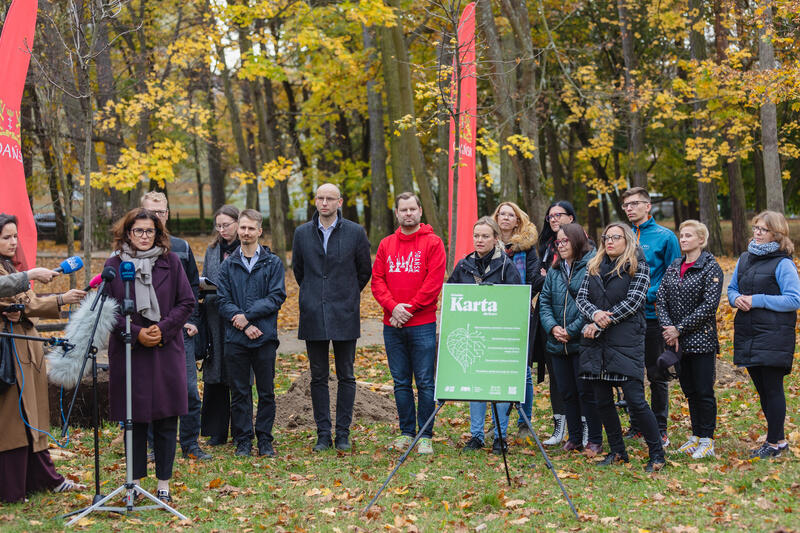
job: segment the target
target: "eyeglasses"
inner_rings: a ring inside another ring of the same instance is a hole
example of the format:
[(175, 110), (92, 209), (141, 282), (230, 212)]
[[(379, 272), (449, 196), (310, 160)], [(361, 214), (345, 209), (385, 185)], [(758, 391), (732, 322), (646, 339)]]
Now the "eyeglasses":
[(570, 216), (568, 213), (564, 212), (560, 213), (553, 213), (545, 217), (547, 221), (552, 221), (560, 219), (561, 217)]
[(625, 237), (622, 235), (616, 234), (614, 235), (602, 235), (601, 237), (604, 242), (610, 241), (617, 242), (623, 239)]
[(646, 201), (631, 201), (622, 204), (622, 208), (626, 210), (630, 208), (636, 208), (641, 204), (650, 204), (650, 202)]
[(154, 213), (156, 216), (161, 217), (165, 217), (169, 211), (170, 210), (166, 209), (164, 210), (150, 210), (150, 212)]
[(316, 199), (319, 202), (325, 203), (325, 202), (329, 203), (333, 203), (337, 202), (341, 198), (331, 197), (323, 197), (317, 196)]
[(226, 229), (232, 225), (236, 223), (237, 222), (229, 222), (231, 223), (217, 224), (216, 223), (215, 228), (217, 231), (221, 231)]
[(152, 228), (146, 228), (148, 229), (140, 228), (135, 228), (130, 231), (135, 236), (140, 238), (144, 236), (150, 237), (156, 234), (156, 229)]
[(570, 243), (569, 239), (557, 239), (559, 240), (555, 240), (556, 247), (557, 246), (565, 246)]
[(768, 233), (771, 231), (769, 229), (761, 226), (757, 226), (755, 225), (751, 227), (754, 234), (763, 234)]

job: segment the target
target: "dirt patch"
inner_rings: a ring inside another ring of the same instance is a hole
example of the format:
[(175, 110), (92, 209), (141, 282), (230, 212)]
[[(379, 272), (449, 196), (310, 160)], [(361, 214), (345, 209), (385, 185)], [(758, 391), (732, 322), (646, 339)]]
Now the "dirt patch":
[(716, 360), (716, 386), (727, 387), (739, 381), (747, 381), (749, 377), (744, 369), (736, 367), (731, 363), (722, 359), (718, 358)]
[[(310, 371), (305, 371), (291, 385), (287, 392), (276, 397), (276, 426), (291, 429), (315, 429), (310, 391)], [(393, 395), (389, 392), (379, 392), (364, 384), (357, 382), (355, 401), (353, 411), (353, 421), (363, 423), (395, 423), (397, 419), (397, 412)], [(331, 421), (335, 426), (335, 411), (337, 392), (337, 384), (336, 377), (331, 373), (328, 384), (330, 393)]]

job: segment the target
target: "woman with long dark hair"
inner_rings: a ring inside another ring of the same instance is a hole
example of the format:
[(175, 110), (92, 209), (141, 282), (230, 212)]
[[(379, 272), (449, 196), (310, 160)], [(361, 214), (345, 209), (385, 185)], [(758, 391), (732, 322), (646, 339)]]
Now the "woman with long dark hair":
[[(547, 209), (538, 241), (538, 255), (540, 260), (539, 273), (532, 285), (533, 294), (538, 294), (542, 289), (547, 272), (558, 259), (558, 252), (555, 245), (556, 236), (562, 224), (577, 223), (577, 216), (571, 202), (561, 200), (553, 202)], [(551, 358), (546, 349), (547, 334), (537, 326), (535, 335), (534, 350), (534, 359), (537, 363), (537, 382), (541, 383), (544, 379), (545, 369), (550, 377), (550, 402), (553, 415), (554, 427), (552, 435), (542, 443), (546, 445), (559, 445), (566, 436), (566, 409), (554, 372)], [(540, 303), (538, 301), (534, 312), (538, 325)]]
[(734, 324), (734, 365), (747, 368), (759, 396), (762, 409), (767, 421), (767, 434), (764, 444), (751, 451), (751, 457), (770, 458), (781, 456), (789, 447), (784, 431), (786, 412), (786, 403), (783, 380), (791, 371), (795, 350), (797, 310), (800, 306), (800, 283), (796, 266), (792, 260), (794, 246), (789, 236), (789, 227), (784, 215), (774, 211), (762, 211), (752, 221), (753, 237), (747, 249), (739, 258), (727, 291), (729, 304), (737, 309)]
[[(57, 473), (49, 453), (47, 431), (50, 427), (47, 367), (41, 342), (13, 339), (12, 349), (16, 383), (0, 393), (0, 492), (0, 502), (21, 502), (30, 493), (49, 489), (55, 492), (83, 490), (86, 486), (76, 484)], [(36, 327), (39, 318), (59, 318), (61, 306), (80, 302), (87, 295), (84, 291), (73, 289), (61, 295), (39, 296), (29, 289), (16, 295), (0, 299), (0, 311), (13, 305), (22, 310), (4, 311), (0, 315), (4, 331), (27, 336), (39, 336)], [(14, 259), (18, 246), (17, 217), (0, 213), (0, 276), (17, 273)]]
[[(210, 292), (205, 295), (204, 303), (208, 328), (207, 332), (211, 340), (211, 355), (203, 362), (203, 371), (204, 391), (201, 424), (201, 434), (209, 437), (208, 445), (221, 445), (227, 442), (230, 424), (230, 391), (223, 361), (225, 321), (219, 315), (219, 299), (216, 292)], [(219, 284), (219, 272), (221, 264), (239, 246), (238, 225), (239, 209), (231, 205), (224, 205), (217, 210), (214, 215), (215, 230), (214, 239), (205, 252), (202, 276), (215, 284)]]
[(639, 423), (649, 450), (649, 460), (644, 470), (651, 472), (661, 470), (665, 465), (664, 451), (656, 418), (645, 399), (643, 380), (644, 372), (644, 347), (646, 326), (644, 312), (644, 305), (649, 284), (649, 267), (640, 251), (635, 237), (628, 226), (617, 222), (606, 226), (598, 253), (587, 263), (587, 273), (576, 296), (576, 303), (587, 324), (583, 329), (580, 360), (580, 377), (592, 383), (598, 412), (606, 433), (611, 451), (599, 465), (604, 466), (629, 461), (614, 400), (614, 387), (621, 387), (633, 415)]
[[(130, 211), (113, 226), (115, 255), (105, 262), (117, 272), (122, 261), (134, 263), (135, 275), (131, 296), (134, 302), (134, 312), (131, 318), (132, 351), (133, 449), (133, 477), (136, 484), (147, 475), (147, 443), (148, 423), (152, 426), (158, 498), (167, 503), (172, 501), (169, 488), (176, 450), (178, 417), (188, 412), (186, 365), (182, 329), (194, 309), (195, 297), (178, 256), (170, 251), (170, 239), (160, 219), (154, 212), (139, 208)], [(122, 421), (126, 419), (125, 321), (120, 315), (109, 340), (109, 369), (110, 419)], [(120, 302), (125, 296), (125, 286), (119, 275), (107, 285), (108, 294)]]

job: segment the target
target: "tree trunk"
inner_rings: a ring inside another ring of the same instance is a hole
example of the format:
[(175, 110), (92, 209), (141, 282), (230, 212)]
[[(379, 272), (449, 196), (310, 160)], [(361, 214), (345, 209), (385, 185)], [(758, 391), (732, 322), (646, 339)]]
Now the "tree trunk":
[[(783, 194), (780, 161), (778, 151), (777, 118), (776, 106), (768, 94), (768, 90), (760, 111), (764, 174), (766, 190), (766, 199), (767, 209), (783, 213), (784, 209)], [(771, 2), (762, 0), (758, 3), (762, 13), (762, 24), (759, 30), (759, 70), (768, 71), (775, 69), (775, 61), (772, 37), (774, 30)]]
[[(389, 202), (388, 195), (388, 185), (386, 171), (386, 152), (384, 142), (384, 132), (383, 107), (381, 95), (377, 90), (375, 81), (371, 79), (366, 84), (369, 121), (369, 153), (371, 185), (369, 203), (370, 222), (369, 227), (369, 238), (373, 251), (376, 251), (379, 243), (390, 231), (390, 220), (387, 215), (391, 213), (388, 209)], [(367, 52), (368, 68), (373, 68), (377, 60), (377, 54), (373, 31), (362, 25), (362, 36), (364, 48)]]
[(53, 208), (56, 226), (55, 235), (55, 243), (60, 244), (66, 244), (68, 232), (61, 197), (59, 191), (59, 176), (50, 139), (50, 133), (47, 124), (47, 116), (43, 112), (44, 105), (39, 102), (38, 89), (32, 86), (31, 95), (32, 104), (31, 108), (32, 114), (31, 127), (26, 129), (34, 132), (41, 153), (44, 165), (48, 178), (48, 187)]
[(766, 181), (764, 171), (763, 152), (758, 148), (754, 148), (753, 153), (754, 179), (755, 183), (755, 207), (756, 213), (767, 209), (767, 200)]
[(571, 202), (573, 201), (571, 188), (569, 183), (566, 179), (563, 167), (560, 160), (560, 146), (553, 123), (549, 120), (547, 120), (544, 127), (544, 131), (546, 138), (546, 147), (548, 155), (554, 195), (556, 199), (562, 199)]
[(636, 102), (638, 96), (633, 74), (638, 69), (638, 60), (634, 47), (634, 39), (629, 9), (628, 0), (617, 0), (617, 4), (620, 26), (624, 67), (624, 99), (626, 103), (626, 114), (628, 118), (628, 146), (630, 181), (632, 187), (647, 187), (647, 179), (643, 157), (643, 133), (641, 113)]

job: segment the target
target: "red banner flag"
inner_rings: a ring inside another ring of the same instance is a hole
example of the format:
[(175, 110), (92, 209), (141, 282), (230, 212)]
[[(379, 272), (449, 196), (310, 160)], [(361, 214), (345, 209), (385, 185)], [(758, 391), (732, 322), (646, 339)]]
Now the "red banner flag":
[[(476, 167), (477, 91), (475, 45), (475, 3), (469, 3), (464, 9), (460, 18), (457, 33), (457, 55), (454, 59), (451, 94), (455, 96), (457, 84), (460, 84), (459, 147), (455, 146), (456, 121), (451, 118), (450, 128), (449, 172), (448, 231), (451, 243), (455, 243), (455, 258), (456, 262), (473, 250), (472, 229), (477, 217)], [(454, 153), (459, 149), (458, 183), (456, 213), (456, 228), (452, 228), (452, 204)], [(460, 60), (461, 76), (458, 80), (456, 70), (456, 57)]]
[(0, 191), (0, 213), (16, 215), (19, 221), (18, 230), (20, 243), (15, 260), (20, 269), (27, 269), (36, 265), (37, 234), (26, 187), (21, 148), (20, 108), (33, 42), (38, 4), (38, 0), (14, 0), (5, 19), (0, 37)]

